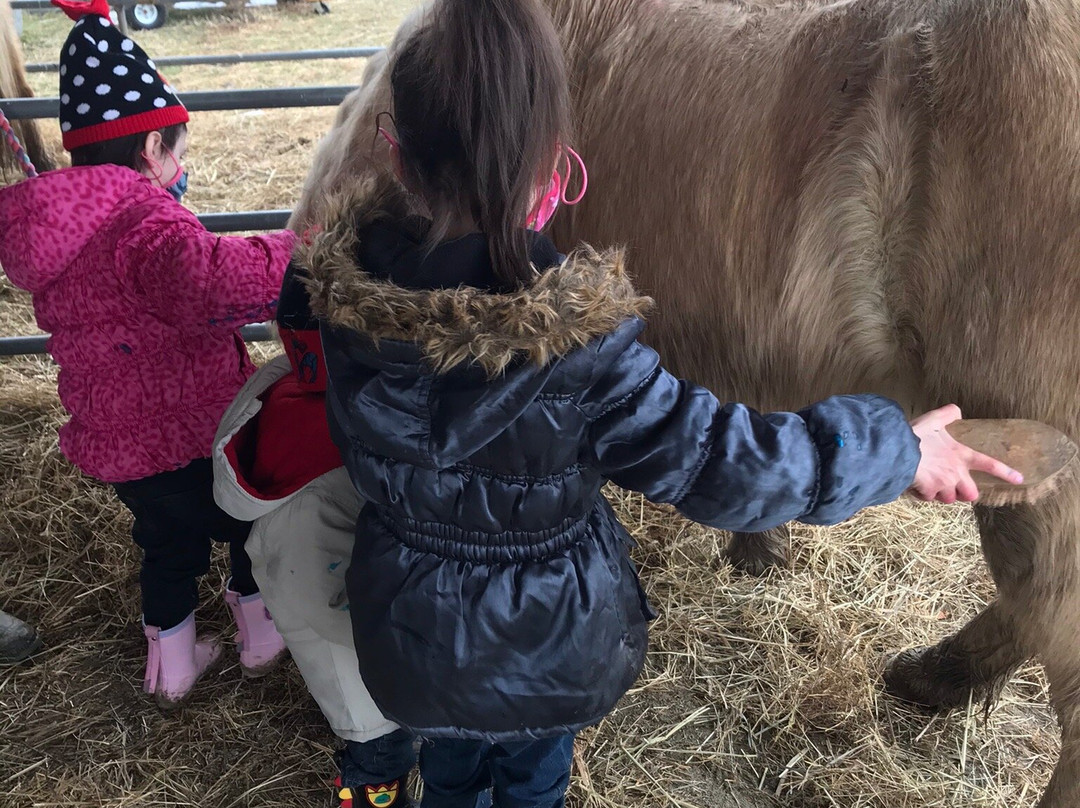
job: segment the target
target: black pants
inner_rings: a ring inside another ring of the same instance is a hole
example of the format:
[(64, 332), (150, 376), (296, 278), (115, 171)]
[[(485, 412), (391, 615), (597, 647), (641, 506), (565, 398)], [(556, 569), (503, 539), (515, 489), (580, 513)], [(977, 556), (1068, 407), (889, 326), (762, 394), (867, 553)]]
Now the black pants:
[(212, 540), (230, 543), (232, 589), (243, 595), (254, 594), (258, 588), (252, 576), (250, 560), (243, 548), (252, 524), (234, 519), (218, 507), (214, 499), (212, 465), (210, 459), (198, 459), (181, 469), (134, 481), (114, 484), (115, 492), (135, 517), (132, 533), (133, 541), (145, 551), (140, 576), (144, 622), (165, 630), (179, 624), (194, 610), (198, 602), (198, 578), (209, 571)]

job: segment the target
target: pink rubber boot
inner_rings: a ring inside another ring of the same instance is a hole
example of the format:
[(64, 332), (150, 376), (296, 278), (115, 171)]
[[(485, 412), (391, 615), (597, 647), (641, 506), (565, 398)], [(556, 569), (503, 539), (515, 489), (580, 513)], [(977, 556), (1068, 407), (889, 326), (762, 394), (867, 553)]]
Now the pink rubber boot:
[(240, 661), (243, 674), (248, 677), (258, 677), (267, 673), (281, 662), (287, 654), (285, 642), (277, 630), (259, 592), (245, 597), (231, 590), (227, 581), (225, 591), (225, 601), (229, 606), (238, 628), (236, 638), (240, 655)]
[(144, 624), (144, 633), (148, 642), (148, 656), (144, 680), (144, 691), (155, 696), (160, 707), (167, 709), (173, 708), (186, 698), (197, 681), (219, 656), (220, 648), (216, 642), (197, 639), (193, 612), (181, 624), (166, 630)]

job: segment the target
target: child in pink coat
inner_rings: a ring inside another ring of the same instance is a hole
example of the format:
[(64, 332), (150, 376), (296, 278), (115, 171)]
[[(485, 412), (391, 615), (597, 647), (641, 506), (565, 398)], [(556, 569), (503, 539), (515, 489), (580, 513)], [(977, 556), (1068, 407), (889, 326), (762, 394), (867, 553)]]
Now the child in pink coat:
[(38, 326), (52, 334), (47, 348), (59, 367), (59, 396), (71, 419), (60, 429), (60, 451), (86, 474), (111, 484), (134, 516), (133, 539), (145, 551), (141, 574), (143, 622), (149, 649), (143, 688), (165, 706), (181, 701), (220, 652), (215, 643), (196, 639), (197, 578), (209, 570), (211, 539), (230, 543), (232, 576), (224, 592), (237, 624), (241, 664), (246, 674), (260, 675), (280, 660), (286, 649), (263, 604), (243, 546), (251, 525), (228, 516), (214, 502), (211, 445), (220, 417), (254, 369), (238, 331), (242, 325), (272, 319), (295, 237), (287, 232), (249, 238), (213, 236), (179, 202), (188, 178), (181, 165), (187, 146), (187, 111), (141, 48), (110, 24), (107, 0), (84, 3), (57, 1), (76, 23), (61, 52), (60, 117), (64, 146), (72, 155), (72, 168), (48, 173), (0, 191), (0, 261), (12, 283), (31, 292)]

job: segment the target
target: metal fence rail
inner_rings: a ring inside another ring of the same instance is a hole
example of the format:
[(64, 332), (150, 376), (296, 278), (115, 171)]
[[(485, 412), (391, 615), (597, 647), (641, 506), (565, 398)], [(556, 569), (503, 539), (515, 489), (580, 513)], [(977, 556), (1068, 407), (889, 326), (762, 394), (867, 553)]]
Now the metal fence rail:
[(199, 220), (210, 232), (219, 233), (245, 231), (278, 230), (284, 228), (292, 211), (285, 209), (242, 212), (231, 212), (202, 214), (198, 216)]
[(10, 6), (15, 11), (24, 11), (51, 10), (55, 8), (49, 0), (10, 0)]
[[(0, 357), (42, 354), (46, 353), (46, 345), (49, 335), (42, 335), (7, 337), (0, 337)], [(271, 341), (274, 337), (271, 328), (266, 324), (256, 324), (242, 327), (239, 332), (246, 342), (256, 342)]]
[[(21, 37), (23, 32), (22, 23), (22, 13), (26, 11), (37, 12), (42, 11), (59, 10), (48, 0), (10, 0), (10, 5), (14, 13), (16, 32)], [(118, 16), (119, 30), (125, 35), (129, 34), (126, 9), (140, 2), (140, 0), (111, 0), (110, 4), (111, 8)]]
[[(191, 112), (255, 109), (338, 106), (355, 87), (351, 86), (314, 86), (308, 87), (205, 91), (186, 92), (182, 94), (183, 105)], [(60, 99), (56, 97), (43, 98), (0, 99), (0, 110), (11, 120), (39, 119), (59, 116)]]
[[(59, 9), (51, 4), (50, 0), (10, 0), (10, 5), (13, 11), (29, 11), (33, 12), (58, 11)], [(119, 9), (152, 2), (155, 0), (109, 0), (110, 7), (119, 14)], [(159, 3), (184, 8), (185, 0), (158, 0)], [(274, 3), (252, 3), (251, 0), (246, 1), (251, 4), (246, 7), (271, 6)], [(201, 0), (195, 0), (189, 4), (197, 7)], [(209, 0), (209, 3), (224, 2), (224, 0)]]
[[(243, 212), (202, 214), (198, 216), (201, 223), (209, 230), (216, 233), (255, 230), (271, 230), (284, 228), (291, 211), (279, 209)], [(0, 337), (0, 357), (45, 354), (48, 335), (33, 335), (29, 336)], [(266, 324), (257, 324), (241, 328), (241, 334), (247, 342), (268, 341), (273, 339), (272, 332)]]
[[(155, 64), (161, 67), (199, 65), (228, 65), (244, 63), (283, 61), (301, 61), (331, 59), (366, 58), (381, 52), (384, 48), (374, 47), (251, 53), (217, 54), (155, 58)], [(25, 68), (28, 73), (57, 72), (59, 68), (59, 62), (26, 64)]]

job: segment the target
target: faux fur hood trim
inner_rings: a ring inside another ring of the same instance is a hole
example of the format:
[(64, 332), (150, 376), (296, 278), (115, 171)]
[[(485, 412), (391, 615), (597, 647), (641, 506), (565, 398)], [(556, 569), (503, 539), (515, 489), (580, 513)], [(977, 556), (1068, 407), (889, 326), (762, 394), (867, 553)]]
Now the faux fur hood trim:
[(296, 261), (307, 273), (312, 312), (333, 326), (347, 328), (366, 335), (376, 343), (382, 339), (415, 343), (437, 373), (473, 362), (494, 376), (502, 372), (517, 356), (524, 356), (541, 366), (615, 330), (625, 319), (643, 316), (653, 301), (636, 293), (626, 272), (622, 250), (596, 251), (587, 246), (576, 251), (560, 266), (541, 273), (532, 288), (501, 294), (468, 287), (428, 290), (407, 289), (372, 276), (357, 265), (358, 232), (381, 219), (402, 219), (412, 211), (398, 182), (384, 175), (367, 180), (355, 190), (330, 201), (324, 226), (307, 245), (297, 246)]

